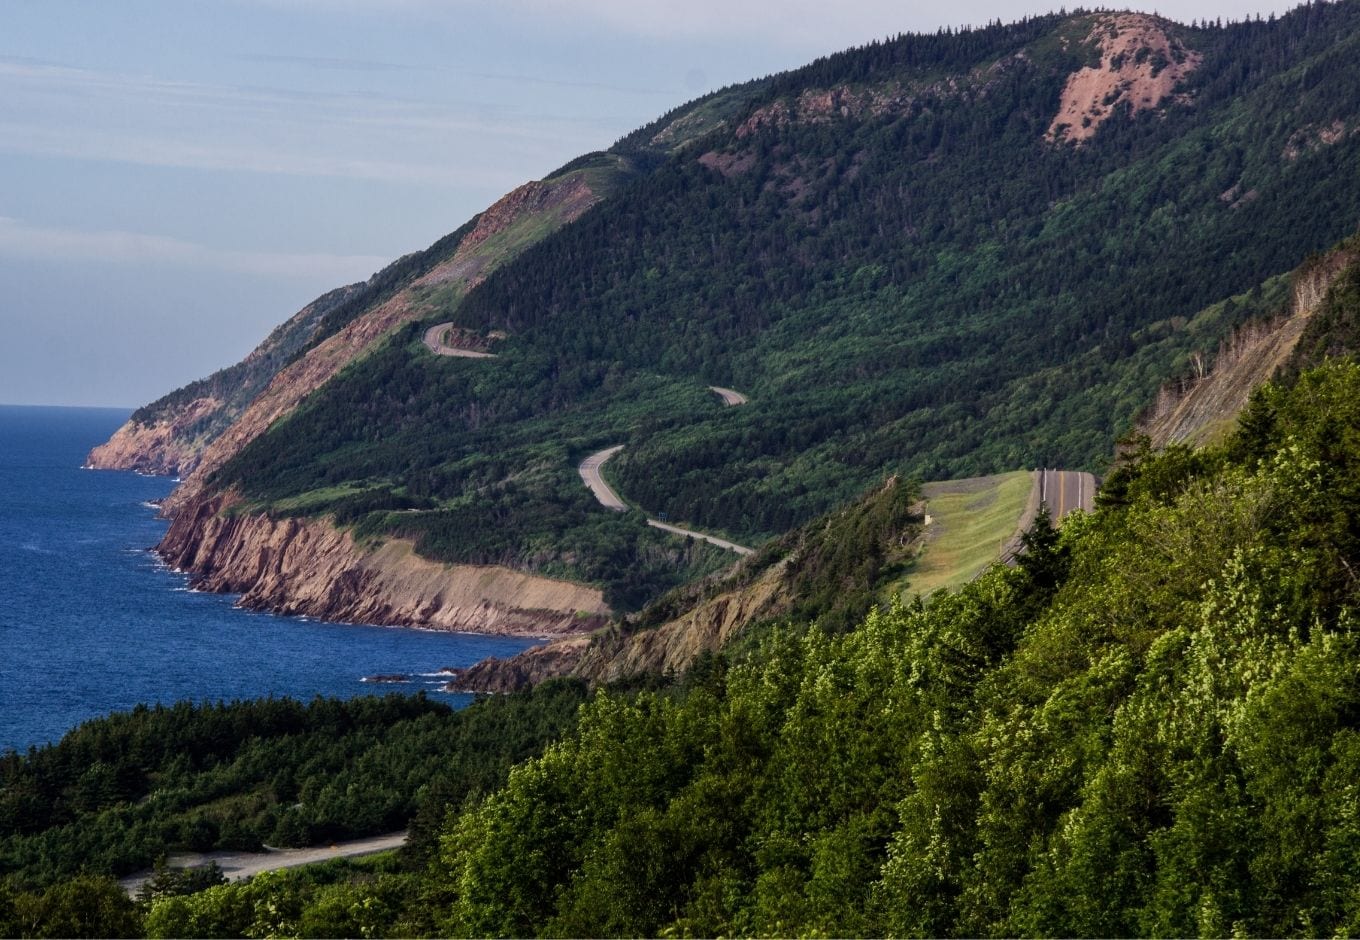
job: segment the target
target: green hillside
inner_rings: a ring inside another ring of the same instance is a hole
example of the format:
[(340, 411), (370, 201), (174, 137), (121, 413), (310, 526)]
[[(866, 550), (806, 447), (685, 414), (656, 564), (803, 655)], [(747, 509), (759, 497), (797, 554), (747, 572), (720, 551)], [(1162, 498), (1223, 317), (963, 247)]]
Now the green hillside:
[[(644, 673), (593, 690), (571, 678), (453, 710), (423, 698), (151, 706), (83, 724), (56, 745), (0, 755), (0, 936), (1354, 936), (1360, 924), (1360, 270), (1354, 233), (1360, 194), (1360, 0), (1341, 0), (1264, 21), (1191, 27), (1081, 13), (878, 43), (701, 99), (558, 172), (607, 174), (608, 198), (560, 230), (523, 217), (487, 249), (501, 266), (476, 288), (421, 293), (428, 312), (341, 372), (219, 470), (211, 483), (243, 494), (234, 511), (328, 515), (362, 541), (402, 535), (432, 558), (501, 564), (601, 583), (616, 606), (642, 609), (572, 643), (598, 653), (655, 637), (707, 603), (711, 621), (750, 623), (672, 671)], [(1267, 330), (1302, 285), (1314, 294), (1297, 346), (1219, 441), (1200, 450), (1122, 435), (1157, 393), (1245, 322)], [(411, 842), (396, 854), (217, 883), (214, 873), (159, 873), (135, 901), (113, 879), (174, 850), (318, 843), (410, 825)], [(963, 579), (1020, 504), (1026, 464), (1104, 472), (1097, 507), (1054, 526), (1040, 513), (1015, 563)], [(1101, 121), (1061, 120), (1060, 100), (1074, 69), (1125, 69), (1146, 89), (1172, 74), (1155, 106), (1106, 92)], [(638, 511), (602, 510), (576, 474), (581, 457), (618, 443), (608, 477)], [(497, 338), (492, 359), (435, 356), (420, 338), (442, 321)], [(748, 561), (647, 527), (646, 514), (761, 544)], [(994, 474), (995, 492), (914, 483)], [(916, 552), (940, 511), (945, 559)], [(778, 576), (777, 607), (740, 599)], [(364, 310), (339, 303), (324, 315), (331, 330)], [(708, 385), (738, 389), (750, 401), (726, 407)], [(1113, 30), (1137, 51), (1096, 54)], [(957, 584), (925, 601), (916, 594), (931, 577)], [(383, 290), (407, 289), (418, 259)]]
[[(675, 150), (675, 134), (632, 135), (615, 148), (646, 171), (572, 225), (530, 247), (468, 295), (430, 313), (474, 330), (508, 332), (495, 360), (450, 360), (425, 353), (416, 323), (333, 381), (224, 468), (215, 480), (264, 505), (343, 485), (363, 498), (305, 500), (315, 513), (334, 509), (365, 532), (410, 535), (424, 555), (447, 560), (498, 561), (599, 582), (606, 567), (635, 586), (666, 581), (641, 570), (640, 524), (595, 510), (573, 469), (584, 453), (619, 442), (629, 445), (609, 470), (634, 505), (750, 544), (794, 526), (861, 492), (886, 472), (939, 480), (1042, 464), (1098, 469), (1116, 437), (1191, 348), (1207, 346), (1254, 312), (1251, 298), (1186, 327), (1195, 313), (1285, 271), (1353, 229), (1360, 192), (1356, 134), (1316, 136), (1319, 127), (1360, 125), (1360, 77), (1352, 66), (1360, 34), (1360, 4), (1314, 4), (1277, 20), (1192, 29), (1155, 20), (1167, 39), (1202, 57), (1177, 94), (1157, 109), (1116, 113), (1086, 144), (1050, 143), (1045, 136), (1069, 74), (1092, 61), (1092, 16), (1080, 15), (879, 43), (704, 100), (666, 125), (715, 129)], [(705, 389), (711, 383), (746, 392), (751, 404), (726, 409)], [(613, 601), (636, 605), (647, 594), (615, 587)], [(847, 104), (822, 114), (811, 105), (829, 93)]]
[(644, 694), (629, 702), (601, 695), (583, 710), (579, 730), (511, 774), (507, 787), (448, 826), (442, 852), (451, 903), (436, 919), (442, 931), (483, 935), (1229, 935), (1349, 934), (1360, 924), (1355, 807), (1360, 660), (1354, 634), (1357, 550), (1354, 511), (1360, 485), (1360, 368), (1348, 361), (1259, 395), (1234, 438), (1221, 449), (1144, 457), (1116, 472), (1101, 512), (1034, 536), (1017, 569), (998, 567), (952, 596), (876, 614), (848, 636), (788, 633), (684, 695)]
[(942, 588), (956, 589), (1002, 557), (1006, 543), (1015, 535), (1034, 487), (1034, 475), (1023, 470), (989, 477), (927, 484), (923, 489), (931, 522), (923, 552), (902, 580), (890, 588), (891, 595), (907, 600), (916, 595), (928, 596)]
[[(0, 887), (0, 932), (18, 935), (280, 936), (1039, 935), (1346, 936), (1360, 927), (1355, 781), (1360, 770), (1360, 651), (1355, 640), (1360, 486), (1360, 366), (1348, 358), (1259, 393), (1232, 438), (1213, 450), (1134, 454), (1106, 481), (1102, 506), (1055, 531), (1039, 524), (1016, 568), (997, 566), (953, 594), (873, 613), (846, 633), (791, 624), (767, 634), (740, 662), (708, 657), (675, 684), (657, 676), (641, 690), (600, 691), (569, 718), (581, 690), (560, 685), (480, 703), (459, 719), (422, 702), (159, 710), (89, 724), (54, 747), (0, 761), (0, 859), (11, 876)], [(417, 848), (403, 859), (265, 875), (246, 883), (204, 888), (205, 879), (161, 877), (160, 893), (135, 906), (105, 874), (161, 840), (196, 838), (219, 821), (332, 826), (369, 805), (397, 811), (419, 805)], [(423, 773), (444, 789), (410, 789)], [(542, 751), (504, 774), (507, 758)], [(102, 850), (94, 863), (73, 835)]]

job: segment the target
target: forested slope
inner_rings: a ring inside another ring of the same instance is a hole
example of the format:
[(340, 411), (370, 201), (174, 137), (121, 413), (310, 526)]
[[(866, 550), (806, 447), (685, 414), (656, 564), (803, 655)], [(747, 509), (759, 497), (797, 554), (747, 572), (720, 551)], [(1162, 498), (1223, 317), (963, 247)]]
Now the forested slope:
[(845, 637), (792, 630), (684, 697), (646, 693), (629, 702), (601, 694), (583, 710), (580, 730), (512, 774), (505, 789), (449, 826), (442, 847), (452, 896), (443, 930), (496, 935), (751, 934), (924, 935), (1277, 935), (1350, 933), (1360, 922), (1355, 877), (1360, 841), (1354, 818), (1360, 662), (1354, 628), (1360, 548), (1354, 518), (1360, 487), (1360, 368), (1348, 360), (1259, 393), (1235, 435), (1221, 448), (1197, 452), (1177, 447), (1123, 466), (1106, 484), (1103, 508), (1053, 534), (1037, 529), (1017, 569), (1001, 568), (936, 603), (879, 612)]
[[(1097, 513), (1074, 516), (1059, 534), (1040, 522), (1016, 568), (996, 567), (955, 594), (874, 613), (843, 634), (789, 622), (740, 659), (706, 658), (678, 684), (599, 692), (582, 706), (577, 725), (483, 799), (453, 803), (428, 867), (289, 873), (133, 905), (90, 876), (35, 890), (0, 889), (0, 925), (12, 932), (239, 936), (800, 934), (871, 935), (1346, 935), (1360, 927), (1355, 781), (1360, 769), (1360, 652), (1355, 637), (1360, 489), (1360, 367), (1348, 357), (1259, 392), (1232, 437), (1214, 449), (1132, 454), (1107, 481)], [(97, 764), (62, 768), (51, 758), (93, 755), (118, 722), (33, 757), (4, 764), (8, 794), (43, 787), (61, 800), (110, 801), (100, 822), (143, 811), (121, 802), (140, 786)], [(231, 714), (202, 716), (208, 732)], [(512, 721), (525, 700), (505, 700)], [(292, 792), (276, 779), (265, 794)]]
[(420, 696), (369, 697), (346, 701), (318, 699), (309, 704), (283, 699), (148, 707), (87, 722), (53, 745), (0, 756), (0, 902), (5, 888), (43, 888), (81, 873), (125, 876), (175, 851), (260, 850), (263, 845), (302, 846), (412, 827), (414, 851), (428, 854), (447, 804), (501, 785), (512, 765), (538, 752), (573, 724), (585, 687), (555, 682), (528, 694), (497, 698), (460, 712)]
[[(1149, 17), (1078, 15), (878, 43), (709, 99), (678, 118), (703, 133), (669, 156), (655, 149), (671, 124), (625, 139), (614, 153), (649, 167), (572, 225), (534, 244), (472, 291), (430, 314), (479, 332), (504, 331), (496, 360), (450, 361), (423, 354), (415, 323), (331, 382), (220, 469), (211, 483), (278, 512), (335, 513), (367, 533), (410, 536), (423, 554), (443, 560), (500, 563), (598, 582), (610, 571), (612, 604), (632, 607), (667, 586), (663, 545), (633, 520), (596, 511), (576, 480), (575, 461), (602, 445), (629, 444), (608, 468), (618, 489), (649, 512), (751, 543), (784, 531), (859, 494), (888, 472), (933, 480), (1040, 464), (1096, 467), (1132, 418), (1195, 348), (1214, 343), (1266, 303), (1259, 294), (1224, 305), (1354, 229), (1360, 179), (1352, 170), (1360, 150), (1360, 79), (1353, 54), (1360, 39), (1360, 4), (1311, 5), (1274, 21), (1186, 27)], [(1050, 133), (1076, 75), (1114, 82), (1108, 112), (1081, 141)], [(1174, 65), (1179, 80), (1146, 100), (1119, 99), (1124, 74), (1155, 84)], [(750, 404), (726, 410), (704, 390), (711, 383), (748, 393)], [(1110, 35), (1144, 49), (1125, 60), (1109, 52)], [(1215, 317), (1184, 329), (1196, 312), (1213, 308)]]

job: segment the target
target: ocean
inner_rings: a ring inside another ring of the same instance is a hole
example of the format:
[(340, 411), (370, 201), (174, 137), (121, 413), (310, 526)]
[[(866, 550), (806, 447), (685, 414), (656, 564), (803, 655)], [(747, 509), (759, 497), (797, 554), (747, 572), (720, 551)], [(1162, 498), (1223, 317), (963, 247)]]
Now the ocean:
[[(471, 697), (437, 692), (442, 680), (432, 674), (442, 667), (469, 665), (489, 655), (506, 656), (532, 645), (534, 640), (316, 622), (238, 609), (234, 597), (190, 591), (186, 577), (166, 569), (150, 551), (167, 527), (149, 503), (170, 493), (174, 481), (122, 472), (81, 470), (89, 448), (106, 439), (129, 416), (127, 410), (0, 406), (0, 751), (53, 742), (82, 721), (143, 703), (228, 700), (272, 696), (351, 696), (424, 689), (454, 704)], [(408, 674), (410, 684), (380, 685), (362, 683), (363, 676)]]

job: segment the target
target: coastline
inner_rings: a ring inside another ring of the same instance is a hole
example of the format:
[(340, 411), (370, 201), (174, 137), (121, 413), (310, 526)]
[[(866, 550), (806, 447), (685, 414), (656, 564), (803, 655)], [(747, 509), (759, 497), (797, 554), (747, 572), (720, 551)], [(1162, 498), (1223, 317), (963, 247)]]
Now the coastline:
[(165, 564), (189, 576), (193, 588), (211, 593), (239, 595), (239, 607), (336, 623), (350, 623), (541, 640), (591, 632), (608, 622), (612, 612), (599, 589), (497, 566), (439, 563), (418, 556), (409, 540), (389, 540), (373, 544), (358, 544), (349, 532), (324, 521), (236, 511), (242, 500), (230, 494), (196, 501), (175, 512), (156, 552)]

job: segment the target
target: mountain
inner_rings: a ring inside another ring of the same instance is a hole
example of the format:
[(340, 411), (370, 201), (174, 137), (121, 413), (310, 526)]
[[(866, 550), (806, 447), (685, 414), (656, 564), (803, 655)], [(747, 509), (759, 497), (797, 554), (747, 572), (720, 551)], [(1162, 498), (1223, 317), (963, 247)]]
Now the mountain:
[(137, 410), (109, 441), (92, 450), (85, 465), (93, 469), (131, 470), (162, 475), (186, 475), (194, 468), (204, 447), (221, 435), (282, 368), (317, 338), (330, 313), (364, 296), (370, 285), (355, 284), (333, 290), (312, 302), (275, 330), (240, 362), (176, 390)]
[[(504, 660), (489, 658), (469, 668), (451, 670), (450, 690), (507, 692), (566, 675), (597, 685), (629, 681), (646, 674), (682, 674), (707, 655), (746, 649), (773, 625), (793, 620), (836, 633), (862, 618), (875, 603), (886, 607), (900, 598), (897, 586), (904, 573), (915, 570), (930, 547), (923, 539), (925, 515), (931, 508), (917, 488), (893, 479), (852, 503), (773, 541), (729, 572), (672, 591), (641, 611), (589, 636), (563, 636)], [(1352, 237), (1328, 252), (1311, 257), (1290, 275), (1278, 277), (1252, 291), (1267, 312), (1241, 325), (1216, 350), (1191, 353), (1194, 371), (1165, 384), (1156, 402), (1137, 419), (1133, 436), (1121, 442), (1123, 452), (1147, 454), (1174, 445), (1217, 443), (1235, 429), (1257, 390), (1273, 380), (1293, 380), (1305, 369), (1360, 351), (1360, 237)], [(1192, 334), (1206, 332), (1204, 324), (1221, 322), (1225, 306), (1249, 302), (1245, 295), (1204, 310), (1184, 327)], [(1025, 531), (1035, 522), (1032, 512), (1006, 522)], [(969, 569), (954, 581), (971, 580), (978, 572)]]
[[(1353, 231), (1360, 194), (1360, 77), (1353, 65), (1360, 38), (1360, 4), (1315, 3), (1271, 21), (1186, 26), (1138, 13), (1079, 13), (880, 42), (703, 98), (520, 191), (405, 267), (400, 280), (282, 371), (204, 454), (166, 508), (174, 520), (165, 551), (213, 584), (248, 593), (270, 606), (325, 615), (359, 608), (386, 622), (467, 622), (471, 614), (418, 592), (404, 595), (380, 542), (444, 567), (464, 598), (483, 574), (503, 587), (511, 577), (577, 582), (600, 592), (599, 614), (626, 612), (731, 562), (730, 554), (647, 526), (648, 516), (757, 545), (850, 501), (885, 478), (946, 479), (1041, 465), (1096, 468), (1164, 382), (1279, 300), (1260, 286)], [(614, 514), (597, 506), (575, 471), (586, 454), (623, 443), (605, 474), (636, 511)], [(309, 547), (346, 539), (365, 549), (345, 560), (334, 599), (311, 590)], [(422, 339), (443, 323), (482, 358), (436, 356)], [(304, 529), (317, 535), (279, 552), (278, 532)], [(549, 605), (532, 619), (563, 624), (574, 611)], [(726, 407), (709, 386), (737, 389), (749, 402)]]
[[(1360, 246), (1354, 237), (1360, 4), (1341, 2), (1254, 23), (1185, 27), (1134, 14), (1074, 14), (929, 37), (904, 37), (722, 91), (518, 192), (419, 259), (276, 373), (239, 420), (208, 445), (172, 505), (164, 552), (211, 587), (245, 592), (248, 603), (486, 629), (592, 630), (546, 646), (552, 661), (527, 679), (569, 673), (457, 711), (417, 698), (157, 706), (90, 722), (56, 746), (0, 756), (0, 933), (20, 936), (1348, 935), (1360, 927)], [(898, 599), (930, 529), (917, 480), (1008, 468), (1019, 462), (1106, 469), (1095, 511), (1035, 521), (1015, 562), (928, 599)], [(411, 824), (412, 842), (398, 855), (217, 883), (212, 871), (157, 873), (137, 904), (110, 878), (176, 851), (329, 843)], [(634, 510), (610, 512), (589, 493), (578, 460), (624, 444), (602, 467)], [(724, 533), (756, 551), (734, 554), (647, 524), (669, 520)], [(590, 188), (589, 207), (554, 215), (557, 193)]]
[[(621, 164), (591, 172), (562, 173), (554, 180), (523, 185), (466, 225), (425, 250), (398, 259), (364, 283), (337, 289), (320, 297), (274, 331), (241, 362), (174, 391), (135, 412), (108, 443), (93, 450), (87, 464), (97, 469), (129, 469), (185, 475), (196, 468), (205, 450), (230, 428), (234, 432), (207, 457), (211, 467), (259, 433), (268, 422), (288, 411), (397, 324), (421, 313), (428, 293), (449, 297), (476, 285), (523, 242), (574, 219), (610, 188), (613, 172), (625, 173)], [(267, 391), (272, 407), (256, 401)]]
[[(682, 676), (648, 676), (588, 694), (581, 683), (555, 682), (453, 711), (419, 697), (157, 706), (90, 722), (53, 746), (0, 757), (0, 932), (16, 935), (223, 936), (595, 936), (726, 935), (1135, 936), (1347, 934), (1360, 920), (1355, 782), (1360, 765), (1360, 652), (1355, 627), (1360, 559), (1359, 265), (1338, 274), (1276, 382), (1257, 390), (1234, 428), (1212, 447), (1128, 448), (1103, 485), (1101, 505), (1057, 530), (1038, 522), (1015, 566), (996, 565), (958, 591), (818, 626), (797, 612), (737, 652), (700, 658)], [(176, 849), (316, 843), (396, 827), (411, 819), (413, 840), (396, 858), (333, 863), (221, 885), (212, 870), (155, 872), (141, 905), (109, 877)], [(804, 532), (799, 544), (825, 562), (793, 600), (837, 606), (837, 584), (873, 558), (859, 532), (919, 529), (912, 488), (893, 480), (854, 508)]]

